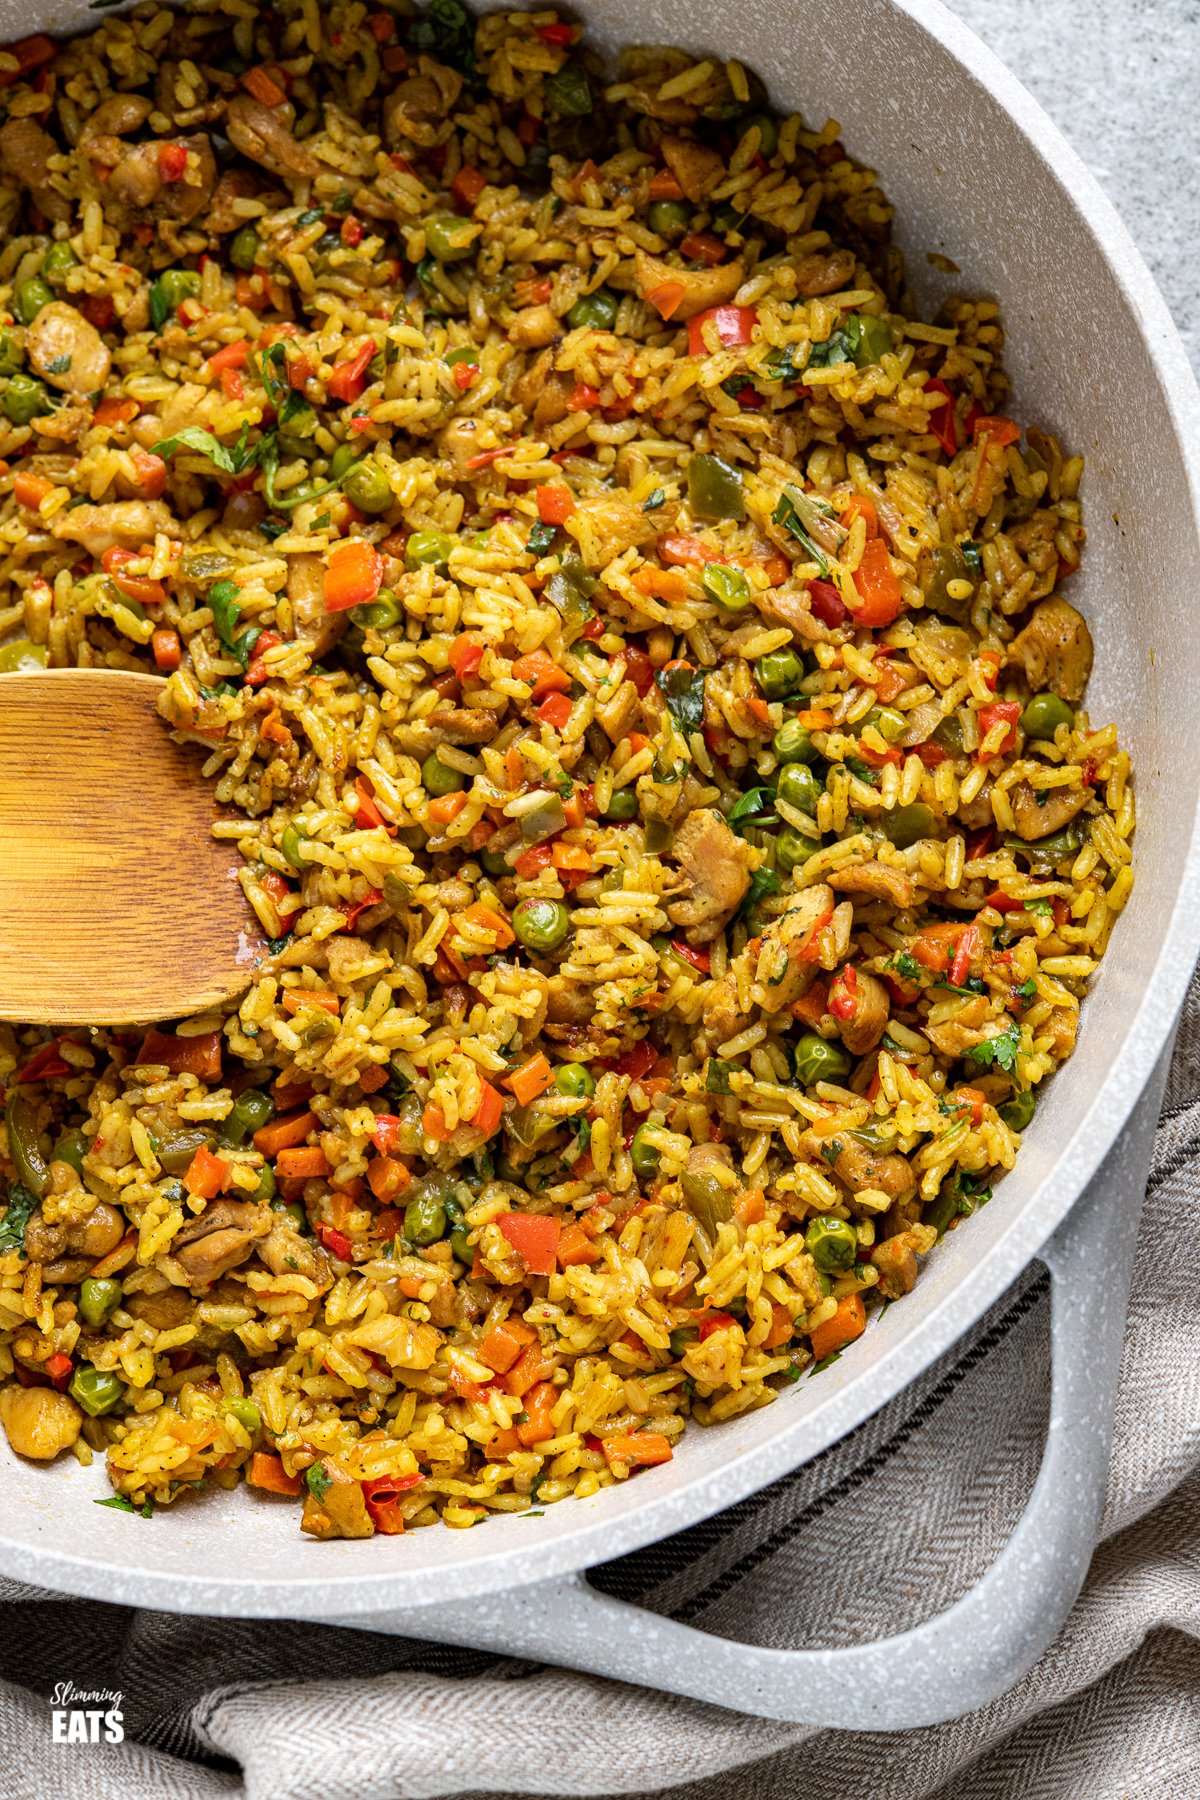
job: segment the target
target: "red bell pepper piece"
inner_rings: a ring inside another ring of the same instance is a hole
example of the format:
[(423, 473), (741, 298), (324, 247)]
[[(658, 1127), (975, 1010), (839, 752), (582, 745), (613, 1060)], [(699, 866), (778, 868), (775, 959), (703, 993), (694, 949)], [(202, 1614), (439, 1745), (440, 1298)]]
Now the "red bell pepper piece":
[(725, 305), (707, 309), (688, 320), (688, 335), (689, 355), (708, 355), (703, 327), (708, 320), (713, 322), (720, 345), (727, 349), (742, 347), (752, 342), (753, 329), (758, 317), (757, 309)]
[(925, 391), (946, 396), (946, 403), (929, 414), (929, 429), (938, 439), (945, 453), (952, 457), (959, 448), (954, 409), (954, 396), (946, 383), (938, 377), (927, 382)]
[(510, 1213), (499, 1216), (496, 1222), (505, 1238), (522, 1258), (530, 1274), (549, 1275), (554, 1274), (560, 1227), (557, 1220), (541, 1215), (521, 1213)]

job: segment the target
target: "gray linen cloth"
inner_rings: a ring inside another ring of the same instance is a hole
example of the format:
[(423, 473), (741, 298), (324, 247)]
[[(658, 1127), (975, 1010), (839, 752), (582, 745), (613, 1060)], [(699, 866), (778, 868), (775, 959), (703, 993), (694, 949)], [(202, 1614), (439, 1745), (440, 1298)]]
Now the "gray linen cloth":
[[(1135, 1268), (1104, 1530), (1084, 1591), (1059, 1641), (1004, 1699), (958, 1722), (904, 1734), (811, 1731), (545, 1667), (360, 1632), (295, 1624), (185, 1619), (72, 1600), (1, 1582), (0, 1793), (8, 1800), (54, 1795), (335, 1800), (365, 1797), (674, 1795), (679, 1800), (843, 1800), (858, 1793), (874, 1800), (1106, 1800), (1200, 1793), (1200, 1374), (1200, 980), (1195, 981), (1184, 1018), (1155, 1147)], [(1025, 1504), (1042, 1451), (1048, 1391), (1048, 1279), (1035, 1265), (961, 1344), (896, 1401), (815, 1462), (713, 1520), (597, 1571), (598, 1586), (723, 1634), (780, 1646), (854, 1642), (902, 1629), (946, 1607), (987, 1567)], [(62, 1681), (122, 1691), (127, 1742), (115, 1747), (52, 1744), (48, 1697)]]
[[(1200, 994), (1197, 982), (1185, 1015), (1156, 1144), (1136, 1262), (1104, 1531), (1083, 1594), (1057, 1643), (1003, 1700), (959, 1722), (905, 1734), (815, 1733), (543, 1667), (333, 1628), (185, 1619), (66, 1599), (0, 1580), (0, 1800), (248, 1797), (275, 1800), (642, 1795), (667, 1791), (682, 1800), (1111, 1800), (1200, 1795)], [(720, 1633), (782, 1646), (850, 1642), (903, 1629), (947, 1606), (986, 1568), (1020, 1513), (1041, 1457), (1049, 1380), (1047, 1282), (1035, 1269), (917, 1386), (808, 1468), (706, 1524), (599, 1572), (598, 1585)], [(1051, 16), (1042, 0), (956, 0), (955, 8), (1035, 90), (1130, 219), (1188, 339), (1197, 348), (1200, 194), (1195, 182), (1200, 116), (1192, 91), (1199, 28), (1193, 0), (1058, 0)], [(53, 1744), (49, 1696), (62, 1681), (122, 1691), (126, 1741), (118, 1746)]]

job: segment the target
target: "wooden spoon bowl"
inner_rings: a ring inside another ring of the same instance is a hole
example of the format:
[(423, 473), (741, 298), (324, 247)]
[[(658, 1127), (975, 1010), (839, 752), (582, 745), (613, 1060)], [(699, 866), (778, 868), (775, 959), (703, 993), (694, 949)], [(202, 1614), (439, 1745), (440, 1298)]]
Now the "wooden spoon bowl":
[(155, 710), (163, 679), (125, 671), (55, 670), (0, 675), (0, 1020), (39, 1025), (126, 1025), (178, 1017), (226, 1000), (246, 987), (266, 948), (236, 876), (242, 862), (233, 844), (212, 839), (217, 810), (211, 785), (198, 773), (202, 750), (177, 745)]

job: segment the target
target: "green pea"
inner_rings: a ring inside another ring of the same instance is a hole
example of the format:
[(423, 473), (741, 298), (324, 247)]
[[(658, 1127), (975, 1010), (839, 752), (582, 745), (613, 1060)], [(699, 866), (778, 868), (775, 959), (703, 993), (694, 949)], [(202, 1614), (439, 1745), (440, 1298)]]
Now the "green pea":
[(36, 672), (47, 667), (49, 654), (47, 646), (35, 644), (26, 639), (18, 639), (0, 648), (0, 673), (27, 673)]
[(685, 201), (657, 201), (649, 208), (648, 221), (650, 229), (661, 236), (670, 236), (687, 230), (691, 222), (692, 214), (691, 208)]
[(230, 1145), (239, 1146), (256, 1132), (264, 1127), (274, 1116), (276, 1108), (271, 1097), (259, 1089), (249, 1088), (239, 1095), (221, 1128), (222, 1141)]
[(591, 294), (582, 297), (571, 307), (566, 316), (567, 324), (573, 329), (584, 327), (607, 330), (611, 330), (618, 312), (619, 299), (611, 290), (601, 287)]
[(119, 1305), (123, 1292), (122, 1284), (119, 1280), (87, 1277), (80, 1283), (79, 1312), (84, 1321), (95, 1329), (101, 1327)]
[(741, 522), (747, 517), (741, 476), (733, 467), (712, 454), (695, 454), (689, 460), (686, 471), (689, 507), (697, 517), (708, 519), (728, 519)]
[(90, 1149), (90, 1141), (81, 1130), (76, 1129), (64, 1132), (51, 1151), (50, 1162), (64, 1162), (82, 1175), (83, 1159)]
[(537, 952), (552, 952), (560, 948), (567, 938), (571, 930), (569, 910), (561, 901), (539, 898), (522, 900), (513, 914), (512, 927), (519, 942), (528, 949)]
[(750, 584), (743, 571), (721, 564), (707, 564), (702, 575), (702, 586), (711, 599), (722, 609), (731, 612), (741, 611), (750, 603), (751, 595)]
[(255, 268), (261, 244), (260, 236), (254, 226), (248, 224), (239, 229), (232, 238), (229, 248), (229, 261), (235, 269), (248, 272)]
[(55, 299), (54, 292), (44, 280), (36, 277), (17, 284), (13, 298), (13, 311), (23, 324), (32, 324), (41, 310)]
[(633, 1137), (630, 1147), (630, 1157), (635, 1175), (642, 1180), (654, 1179), (659, 1170), (661, 1159), (661, 1152), (645, 1138), (647, 1128), (644, 1124), (638, 1128)]
[(363, 452), (355, 446), (344, 442), (338, 446), (331, 459), (330, 474), (334, 481), (339, 482), (351, 467), (362, 458)]
[(907, 722), (904, 715), (897, 709), (887, 706), (876, 706), (871, 709), (862, 722), (862, 728), (874, 727), (888, 744), (894, 743), (907, 730)]
[(300, 870), (307, 866), (307, 858), (303, 849), (303, 841), (308, 835), (306, 828), (300, 824), (293, 822), (287, 826), (282, 836), (280, 847), (283, 855), (293, 868)]
[(801, 657), (794, 651), (789, 649), (770, 653), (758, 659), (754, 665), (754, 672), (764, 695), (769, 700), (783, 699), (796, 692), (804, 675), (804, 667)]
[(422, 781), (427, 793), (435, 797), (442, 797), (461, 790), (465, 787), (465, 778), (461, 773), (442, 762), (435, 751), (428, 756), (422, 765)]
[(1052, 741), (1059, 726), (1064, 725), (1071, 729), (1074, 723), (1074, 710), (1055, 693), (1045, 692), (1033, 696), (1024, 708), (1020, 716), (1020, 724), (1027, 738), (1042, 741)]
[(236, 1397), (225, 1400), (225, 1409), (242, 1424), (249, 1433), (257, 1432), (261, 1426), (261, 1415), (258, 1407), (251, 1399), (243, 1397)]
[(892, 351), (894, 347), (894, 338), (891, 330), (884, 321), (872, 315), (852, 312), (847, 318), (844, 329), (850, 348), (851, 357), (856, 367), (861, 368), (878, 363), (883, 355)]
[(786, 825), (780, 832), (776, 842), (776, 860), (778, 868), (786, 874), (821, 849), (820, 841)]
[(387, 629), (403, 620), (403, 610), (395, 591), (389, 588), (382, 588), (373, 601), (350, 609), (352, 620), (362, 628)]
[(778, 126), (776, 120), (767, 114), (757, 113), (748, 116), (741, 121), (739, 129), (743, 136), (753, 127), (757, 127), (760, 135), (759, 151), (767, 159), (773, 156), (778, 144)]
[(818, 781), (811, 768), (802, 763), (790, 763), (785, 765), (778, 779), (777, 788), (778, 798), (815, 819), (820, 793)]
[(1014, 1131), (1023, 1132), (1031, 1122), (1036, 1110), (1036, 1096), (1032, 1090), (1023, 1090), (1014, 1093), (1009, 1101), (997, 1109), (999, 1117)]
[(809, 1222), (805, 1236), (805, 1247), (819, 1271), (829, 1275), (844, 1273), (853, 1266), (858, 1246), (857, 1233), (850, 1223), (836, 1216), (817, 1216)]
[(361, 511), (367, 514), (382, 514), (392, 505), (394, 496), (386, 474), (377, 462), (368, 457), (352, 465), (343, 477), (342, 486), (346, 497)]
[(272, 1202), (272, 1211), (281, 1216), (288, 1218), (297, 1231), (302, 1234), (307, 1234), (309, 1227), (307, 1212), (300, 1202)]
[(590, 1099), (595, 1091), (595, 1081), (587, 1067), (577, 1062), (571, 1062), (559, 1066), (555, 1073), (554, 1080), (557, 1091), (565, 1097)]
[(436, 531), (422, 530), (412, 534), (408, 540), (405, 551), (405, 561), (407, 569), (414, 570), (422, 566), (431, 566), (440, 573), (447, 572), (449, 556), (455, 541), (451, 535)]
[(485, 849), (480, 854), (479, 859), (484, 872), (495, 878), (512, 874), (512, 867), (505, 855), (501, 852), (490, 851)]
[(607, 805), (603, 811), (602, 816), (606, 821), (623, 822), (631, 820), (637, 816), (639, 809), (638, 797), (633, 784), (618, 788), (614, 788)]
[(822, 1081), (840, 1081), (850, 1072), (850, 1057), (836, 1044), (828, 1041), (814, 1033), (806, 1033), (796, 1043), (793, 1053), (793, 1064), (796, 1077), (803, 1085), (810, 1086)]
[(93, 1418), (108, 1412), (122, 1398), (123, 1384), (115, 1374), (85, 1364), (76, 1369), (70, 1381), (68, 1391), (86, 1413)]
[(0, 376), (8, 377), (14, 375), (23, 367), (25, 360), (25, 352), (10, 332), (0, 330)]
[(933, 835), (935, 823), (933, 812), (928, 806), (917, 803), (882, 813), (880, 822), (883, 832), (888, 841), (898, 848), (905, 849), (920, 840)]
[(56, 286), (62, 282), (68, 270), (77, 265), (79, 260), (69, 242), (64, 239), (51, 244), (42, 259), (41, 266), (41, 273), (47, 283)]
[(42, 382), (23, 374), (16, 374), (9, 381), (3, 399), (3, 409), (6, 415), (15, 425), (26, 425), (35, 417), (50, 412), (51, 405), (47, 389)]
[(435, 1193), (417, 1195), (406, 1205), (403, 1235), (412, 1243), (422, 1246), (428, 1246), (441, 1239), (445, 1232), (447, 1219), (446, 1209), (442, 1199)]
[(198, 297), (200, 278), (198, 271), (169, 269), (159, 276), (156, 285), (159, 289), (168, 314), (174, 311), (186, 299)]
[(480, 226), (473, 221), (451, 213), (434, 213), (425, 220), (426, 243), (430, 254), (441, 262), (455, 261), (470, 255), (475, 239), (479, 236)]
[(794, 719), (787, 719), (774, 734), (773, 747), (780, 762), (785, 764), (799, 762), (811, 764), (817, 760), (818, 753), (812, 742), (810, 731)]

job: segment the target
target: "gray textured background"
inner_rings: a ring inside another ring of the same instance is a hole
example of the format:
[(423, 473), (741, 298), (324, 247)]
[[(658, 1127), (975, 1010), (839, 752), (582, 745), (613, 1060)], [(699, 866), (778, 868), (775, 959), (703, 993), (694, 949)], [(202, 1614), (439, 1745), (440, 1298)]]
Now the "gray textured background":
[(948, 0), (951, 10), (971, 27), (1027, 86), (1092, 170), (1130, 229), (1167, 300), (1195, 366), (1200, 365), (1200, 6), (1190, 0)]

